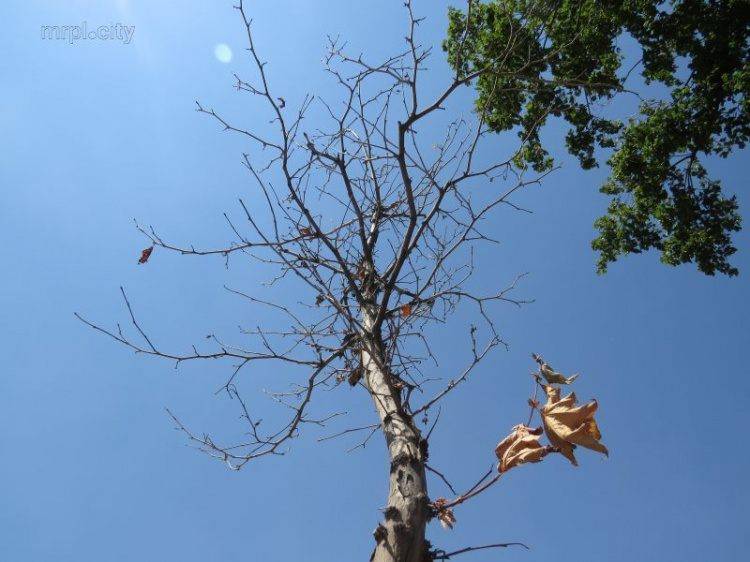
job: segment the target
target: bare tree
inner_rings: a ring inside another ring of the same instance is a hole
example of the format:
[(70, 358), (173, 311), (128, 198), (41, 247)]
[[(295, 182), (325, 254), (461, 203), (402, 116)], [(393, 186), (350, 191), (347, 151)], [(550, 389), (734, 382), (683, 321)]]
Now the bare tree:
[[(237, 240), (229, 247), (205, 251), (168, 242), (151, 228), (137, 226), (155, 247), (187, 255), (241, 255), (277, 268), (276, 284), (286, 283), (296, 298), (277, 303), (241, 291), (236, 294), (286, 317), (285, 328), (259, 328), (244, 332), (246, 345), (229, 344), (214, 336), (212, 352), (172, 353), (153, 345), (122, 292), (138, 338), (89, 324), (140, 353), (180, 361), (226, 358), (236, 366), (223, 388), (239, 405), (250, 436), (245, 442), (227, 446), (194, 432), (173, 416), (178, 426), (197, 447), (236, 470), (257, 457), (280, 454), (306, 424), (324, 425), (335, 413), (321, 417), (311, 415), (310, 406), (318, 392), (345, 383), (370, 394), (378, 417), (368, 426), (344, 429), (340, 434), (361, 431), (369, 437), (380, 429), (388, 447), (390, 488), (384, 518), (375, 531), (376, 547), (370, 560), (377, 562), (413, 562), (442, 559), (473, 550), (507, 545), (471, 547), (452, 553), (432, 549), (424, 534), (429, 519), (485, 489), (498, 478), (484, 479), (454, 502), (431, 503), (427, 483), (429, 434), (423, 436), (417, 423), (463, 382), (493, 348), (504, 344), (493, 325), (492, 306), (498, 303), (522, 304), (511, 296), (517, 279), (489, 294), (475, 294), (468, 284), (475, 270), (472, 246), (492, 241), (482, 230), (482, 221), (503, 204), (518, 209), (511, 196), (542, 176), (531, 176), (519, 158), (526, 146), (524, 138), (502, 158), (496, 157), (497, 145), (483, 151), (488, 130), (481, 110), (469, 118), (448, 119), (444, 111), (460, 87), (491, 71), (499, 75), (522, 74), (525, 67), (542, 62), (525, 57), (524, 35), (513, 36), (502, 56), (491, 66), (464, 77), (457, 71), (440, 92), (422, 91), (422, 78), (431, 49), (420, 46), (416, 34), (420, 21), (405, 0), (408, 28), (405, 50), (379, 63), (348, 54), (340, 40), (331, 39), (324, 67), (343, 92), (340, 101), (322, 100), (309, 96), (296, 100), (274, 89), (253, 39), (251, 20), (242, 0), (237, 7), (245, 25), (255, 75), (248, 79), (236, 76), (236, 87), (264, 106), (276, 128), (272, 136), (232, 124), (218, 113), (199, 104), (197, 110), (250, 140), (256, 149), (244, 156), (244, 164), (264, 206), (241, 203), (243, 225), (225, 215)], [(254, 418), (236, 384), (246, 366), (255, 363), (279, 363), (301, 374), (291, 391), (270, 395), (290, 413), (281, 425), (269, 431)], [(435, 356), (424, 333), (427, 325), (446, 322), (461, 303), (476, 307), (477, 322), (467, 335), (469, 353), (465, 367), (440, 388), (425, 366)], [(325, 114), (320, 126), (309, 128), (315, 110)], [(445, 125), (440, 138), (433, 138), (436, 125)], [(470, 14), (474, 3), (469, 0), (465, 8)]]

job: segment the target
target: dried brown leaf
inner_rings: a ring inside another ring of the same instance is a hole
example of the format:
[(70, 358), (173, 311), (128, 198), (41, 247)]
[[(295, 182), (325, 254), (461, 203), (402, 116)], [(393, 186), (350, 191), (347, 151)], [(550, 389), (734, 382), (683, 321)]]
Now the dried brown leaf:
[(154, 248), (154, 246), (149, 247), (149, 248), (142, 250), (142, 254), (138, 262), (138, 264), (145, 264), (148, 260)]
[(549, 447), (542, 446), (539, 442), (539, 438), (542, 433), (542, 428), (530, 428), (524, 425), (518, 425), (512, 428), (512, 433), (497, 445), (495, 452), (499, 461), (498, 466), (498, 471), (502, 473), (506, 472), (512, 468), (527, 463), (538, 463), (550, 451)]
[(397, 377), (393, 376), (392, 376), (390, 380), (391, 384), (392, 387), (397, 390), (401, 390), (407, 386), (407, 383), (403, 380)]
[(363, 374), (363, 370), (361, 366), (353, 368), (348, 377), (348, 383), (352, 386), (356, 386), (361, 379)]
[(432, 504), (435, 510), (435, 514), (443, 527), (453, 529), (453, 524), (456, 520), (453, 510), (449, 508), (444, 507), (447, 502), (447, 499), (440, 497)]
[(453, 524), (456, 520), (454, 513), (452, 509), (446, 509), (438, 513), (438, 518), (443, 528), (448, 528), (453, 529)]
[(563, 398), (560, 398), (560, 389), (551, 385), (543, 385), (548, 401), (540, 411), (542, 418), (545, 432), (551, 444), (559, 450), (575, 466), (579, 465), (573, 453), (576, 445), (600, 452), (608, 456), (608, 449), (599, 442), (601, 434), (594, 418), (598, 405), (596, 400), (577, 407), (577, 399), (574, 392)]
[(552, 369), (541, 357), (533, 353), (532, 356), (540, 365), (539, 370), (540, 375), (549, 383), (562, 384), (566, 385), (572, 383), (579, 375), (575, 374), (569, 377)]

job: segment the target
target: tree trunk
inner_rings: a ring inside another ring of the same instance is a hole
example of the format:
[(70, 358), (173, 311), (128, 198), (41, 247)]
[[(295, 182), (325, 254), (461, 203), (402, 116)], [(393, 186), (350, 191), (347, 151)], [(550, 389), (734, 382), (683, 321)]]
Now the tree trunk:
[(383, 522), (379, 524), (374, 533), (377, 545), (371, 557), (371, 562), (422, 562), (428, 560), (428, 544), (425, 540), (425, 530), (430, 514), (425, 471), (426, 451), (419, 430), (403, 409), (400, 391), (393, 386), (388, 368), (383, 344), (379, 334), (372, 331), (372, 311), (363, 311), (363, 328), (361, 347), (362, 368), (366, 385), (374, 401), (382, 426), (389, 452), (390, 464), (390, 477), (388, 503), (385, 509)]

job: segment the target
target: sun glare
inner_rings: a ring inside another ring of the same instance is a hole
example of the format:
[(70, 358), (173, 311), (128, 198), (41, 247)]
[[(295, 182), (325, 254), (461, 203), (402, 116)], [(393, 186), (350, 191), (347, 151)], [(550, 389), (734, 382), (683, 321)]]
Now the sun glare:
[(229, 46), (225, 44), (218, 44), (214, 50), (214, 54), (218, 61), (224, 64), (228, 64), (232, 59), (233, 53)]

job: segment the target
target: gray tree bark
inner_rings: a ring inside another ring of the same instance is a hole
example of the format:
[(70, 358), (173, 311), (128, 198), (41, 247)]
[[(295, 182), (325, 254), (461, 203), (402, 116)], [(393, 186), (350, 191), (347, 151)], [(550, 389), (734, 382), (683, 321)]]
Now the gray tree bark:
[(364, 381), (373, 399), (382, 427), (389, 453), (390, 471), (388, 502), (384, 512), (384, 519), (373, 532), (377, 543), (370, 562), (422, 562), (428, 559), (428, 544), (425, 540), (425, 529), (430, 516), (430, 511), (425, 470), (426, 450), (420, 433), (410, 416), (404, 411), (400, 390), (393, 385), (383, 344), (377, 329), (373, 330), (374, 309), (363, 308), (363, 331), (361, 335), (361, 353)]

